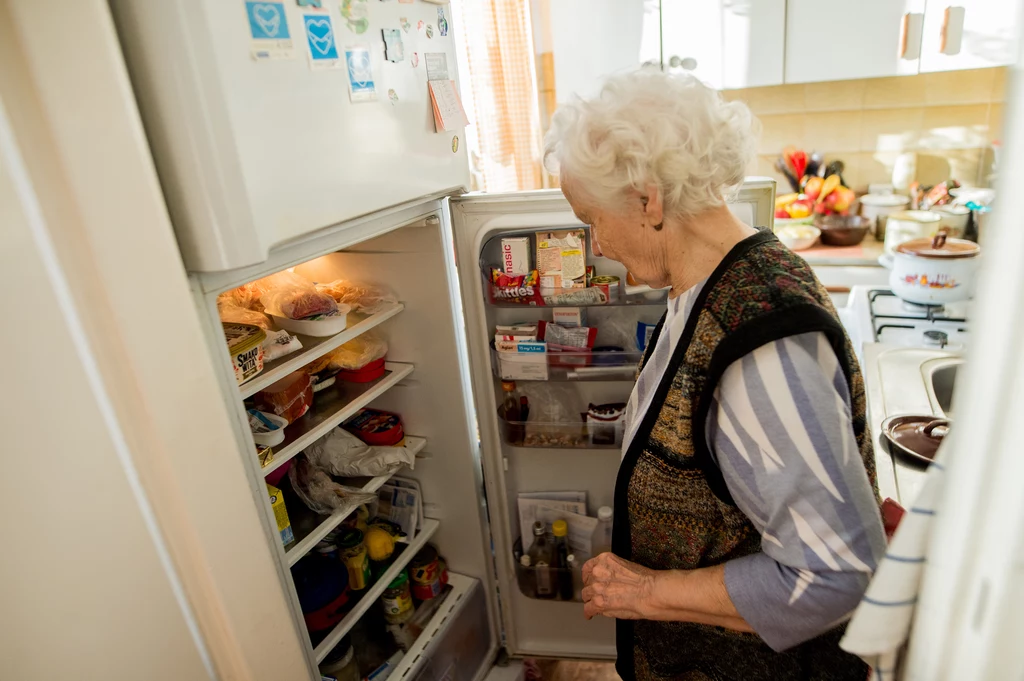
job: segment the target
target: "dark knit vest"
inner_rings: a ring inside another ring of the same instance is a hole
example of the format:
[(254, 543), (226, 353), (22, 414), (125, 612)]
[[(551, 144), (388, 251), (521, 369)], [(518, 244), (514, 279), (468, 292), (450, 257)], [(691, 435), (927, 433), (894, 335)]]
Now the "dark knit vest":
[[(760, 551), (760, 533), (736, 506), (708, 448), (705, 427), (714, 391), (726, 367), (761, 346), (785, 337), (812, 332), (824, 332), (844, 369), (852, 401), (853, 426), (863, 462), (877, 495), (872, 446), (866, 420), (864, 385), (855, 355), (827, 293), (805, 261), (788, 250), (770, 232), (760, 232), (735, 246), (707, 281), (695, 304), (665, 374), (622, 462), (616, 481), (613, 551), (617, 555), (653, 569), (692, 569), (715, 565)], [(865, 681), (869, 670), (862, 661), (838, 648), (842, 627), (781, 653), (772, 650), (756, 635), (688, 622), (617, 621), (618, 673), (626, 680), (797, 681)], [(656, 336), (648, 346), (647, 355), (656, 343)]]

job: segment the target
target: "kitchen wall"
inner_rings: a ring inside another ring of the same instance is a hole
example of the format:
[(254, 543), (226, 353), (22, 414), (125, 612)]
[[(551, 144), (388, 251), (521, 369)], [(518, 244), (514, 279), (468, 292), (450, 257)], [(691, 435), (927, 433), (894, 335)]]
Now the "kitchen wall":
[(841, 81), (744, 89), (723, 92), (728, 99), (740, 99), (748, 104), (763, 126), (758, 157), (749, 172), (777, 178), (782, 192), (788, 184), (772, 165), (787, 144), (824, 153), (827, 160), (842, 159), (846, 165), (845, 180), (856, 190), (866, 190), (868, 183), (889, 182), (896, 157), (905, 152), (917, 152), (918, 179), (928, 185), (951, 176), (966, 184), (989, 186), (993, 160), (992, 142), (1000, 139), (1008, 68), (992, 68), (887, 78)]

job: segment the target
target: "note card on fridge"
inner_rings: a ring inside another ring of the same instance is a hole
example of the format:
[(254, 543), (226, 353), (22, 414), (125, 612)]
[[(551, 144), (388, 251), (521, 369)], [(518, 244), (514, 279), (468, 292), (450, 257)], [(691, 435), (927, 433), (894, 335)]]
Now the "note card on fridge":
[(453, 80), (435, 80), (428, 83), (432, 102), (435, 124), (436, 132), (448, 131), (468, 125), (468, 120)]

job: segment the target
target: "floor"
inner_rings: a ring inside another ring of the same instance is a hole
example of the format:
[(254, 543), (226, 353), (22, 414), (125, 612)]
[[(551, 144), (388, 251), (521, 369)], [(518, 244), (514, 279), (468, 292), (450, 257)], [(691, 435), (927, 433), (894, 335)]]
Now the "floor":
[[(536, 660), (536, 667), (540, 673), (540, 678), (536, 681), (621, 681), (614, 669), (614, 664), (609, 662), (586, 662), (543, 660)], [(527, 680), (531, 679), (531, 674), (527, 671)]]

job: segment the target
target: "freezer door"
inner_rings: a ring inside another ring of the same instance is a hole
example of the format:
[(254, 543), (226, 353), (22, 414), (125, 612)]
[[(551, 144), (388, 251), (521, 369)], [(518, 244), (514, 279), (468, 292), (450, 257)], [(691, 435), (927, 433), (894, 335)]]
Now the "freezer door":
[(438, 79), (443, 64), (450, 79), (457, 79), (451, 10), (446, 6), (368, 1), (322, 2), (215, 0), (111, 0), (119, 35), (187, 270), (199, 272), (229, 270), (265, 261), (271, 247), (354, 218), (430, 196), (441, 196), (468, 186), (469, 172), (462, 128), (436, 133), (427, 83), (427, 64)]
[[(615, 657), (613, 621), (601, 618), (586, 622), (579, 603), (546, 601), (526, 597), (519, 588), (513, 546), (519, 536), (515, 505), (518, 492), (549, 490), (587, 490), (590, 515), (603, 505), (612, 505), (612, 493), (619, 460), (617, 450), (559, 450), (512, 447), (504, 443), (497, 414), (499, 389), (492, 369), (490, 343), (495, 319), (511, 323), (516, 315), (544, 315), (543, 308), (495, 309), (487, 303), (482, 267), (496, 264), (493, 237), (508, 234), (528, 235), (538, 230), (581, 227), (560, 191), (552, 190), (536, 192), (466, 195), (450, 199), (451, 228), (454, 234), (468, 349), (471, 379), (478, 418), (488, 511), (506, 641), (510, 654), (598, 659)], [(775, 188), (773, 179), (750, 177), (730, 203), (735, 213), (749, 225), (771, 228)], [(593, 382), (585, 384), (588, 398), (610, 402), (631, 388), (628, 383)], [(598, 274), (624, 274), (617, 262), (601, 261)], [(664, 309), (659, 306), (644, 306), (647, 320), (656, 321)], [(592, 317), (602, 313), (602, 308), (589, 308)]]

